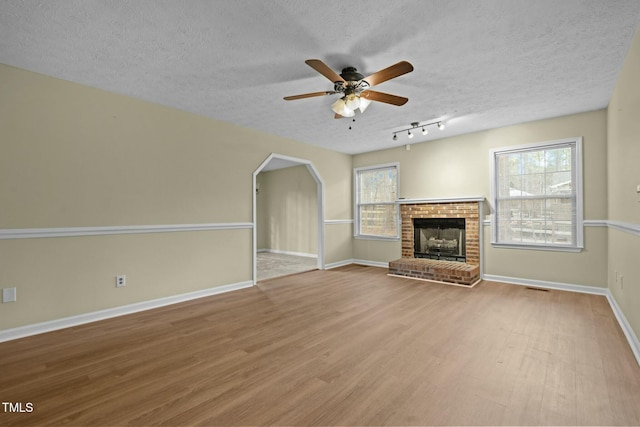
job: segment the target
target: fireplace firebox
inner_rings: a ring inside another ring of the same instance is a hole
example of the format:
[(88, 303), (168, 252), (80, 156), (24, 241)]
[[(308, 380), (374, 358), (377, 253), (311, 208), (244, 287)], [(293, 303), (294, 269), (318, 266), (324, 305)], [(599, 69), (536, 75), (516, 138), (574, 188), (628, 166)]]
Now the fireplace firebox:
[(466, 255), (465, 222), (465, 218), (413, 218), (414, 236), (414, 258), (422, 258), (449, 261), (466, 262)]

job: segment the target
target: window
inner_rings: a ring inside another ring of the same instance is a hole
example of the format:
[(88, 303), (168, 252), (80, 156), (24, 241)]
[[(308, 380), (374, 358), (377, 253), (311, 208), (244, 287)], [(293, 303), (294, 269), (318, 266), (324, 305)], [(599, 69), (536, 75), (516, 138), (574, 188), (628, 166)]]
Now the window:
[(399, 207), (397, 203), (398, 187), (398, 163), (359, 168), (354, 169), (356, 221), (354, 235), (359, 237), (399, 239)]
[(538, 249), (565, 250), (579, 251), (583, 246), (582, 217), (582, 180), (581, 149), (582, 137), (542, 143), (503, 149), (496, 149), (491, 151), (492, 171), (492, 199), (495, 211), (492, 216), (492, 244), (497, 245)]

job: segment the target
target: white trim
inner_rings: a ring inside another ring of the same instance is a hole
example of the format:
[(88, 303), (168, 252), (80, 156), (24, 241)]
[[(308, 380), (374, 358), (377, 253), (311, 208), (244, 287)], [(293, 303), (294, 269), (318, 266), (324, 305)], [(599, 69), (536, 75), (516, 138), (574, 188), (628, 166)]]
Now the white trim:
[(557, 252), (572, 252), (576, 253), (580, 252), (585, 248), (581, 247), (577, 247), (569, 246), (564, 247), (560, 246), (551, 246), (540, 244), (541, 245), (528, 244), (524, 244), (500, 243), (496, 243), (492, 242), (491, 245), (496, 248), (503, 248), (519, 250), (535, 250)]
[[(317, 267), (321, 270), (325, 268), (324, 261), (324, 228), (325, 224), (324, 215), (324, 183), (319, 173), (311, 161), (273, 153), (271, 153), (258, 167), (252, 174), (252, 218), (253, 224), (257, 224), (257, 195), (256, 176), (264, 169), (265, 169), (272, 160), (283, 160), (291, 164), (291, 166), (304, 165), (307, 169), (316, 183), (317, 187), (317, 216), (318, 220), (317, 229), (317, 245), (318, 243)], [(252, 249), (252, 281), (255, 286), (257, 283), (257, 226), (253, 226)]]
[(273, 249), (258, 249), (257, 253), (258, 252), (265, 253), (263, 252), (289, 255), (298, 256), (300, 257), (317, 258), (317, 254), (306, 253), (298, 252), (288, 251)]
[(251, 287), (253, 284), (252, 280), (186, 293), (112, 308), (54, 320), (0, 331), (0, 342), (7, 341), (84, 324), (161, 307), (168, 305), (184, 302), (191, 300)]
[(401, 240), (401, 223), (400, 210), (397, 201), (374, 203), (365, 203), (368, 204), (382, 204), (395, 205), (397, 219), (396, 228), (396, 235), (391, 238), (378, 236), (360, 235), (360, 225), (361, 219), (358, 207), (360, 206), (359, 193), (358, 174), (362, 171), (369, 171), (395, 168), (396, 174), (396, 197), (399, 195), (401, 190), (400, 185), (401, 180), (400, 171), (400, 162), (391, 162), (389, 163), (381, 164), (370, 166), (365, 166), (353, 168), (353, 211), (355, 218), (354, 217), (353, 237), (358, 238), (375, 238), (379, 237), (383, 240), (393, 239), (397, 240)]
[(373, 261), (357, 259), (353, 259), (352, 262), (354, 264), (376, 267), (388, 268), (389, 266), (389, 262), (385, 262)]
[(325, 269), (332, 269), (349, 265), (354, 263), (354, 259), (346, 259), (348, 260), (344, 260), (336, 262), (325, 264)]
[(369, 235), (357, 235), (352, 237), (357, 240), (368, 240), (387, 241), (400, 241), (402, 237), (388, 237)]
[(612, 294), (609, 288), (603, 288), (580, 285), (561, 283), (510, 277), (494, 275), (482, 275), (483, 280), (493, 281), (517, 285), (530, 286), (545, 289), (550, 289), (597, 295), (605, 296), (629, 344), (639, 366), (640, 366), (640, 342), (634, 332)]
[(406, 199), (400, 199), (396, 202), (399, 204), (415, 204), (438, 203), (453, 203), (476, 202), (483, 202), (486, 198), (482, 196), (472, 196), (470, 197), (460, 197), (438, 198), (428, 198)]
[(478, 236), (479, 240), (478, 244), (479, 244), (478, 248), (479, 254), (479, 277), (481, 278), (484, 273), (484, 261), (485, 257), (484, 242), (484, 230), (481, 226), (482, 222), (482, 218), (484, 218), (484, 203), (479, 201), (478, 204), (478, 211), (479, 209), (478, 216), (479, 223)]
[(640, 236), (640, 224), (630, 223), (620, 221), (610, 220), (584, 220), (583, 225), (593, 227), (605, 227), (632, 234)]
[[(637, 235), (640, 235), (640, 224), (628, 223), (618, 221), (604, 220), (594, 220), (583, 220), (583, 227), (603, 227), (610, 228), (629, 233)], [(485, 226), (491, 226), (491, 219), (484, 219), (481, 223)]]
[(586, 227), (608, 227), (608, 221), (606, 220), (584, 220), (582, 224)]
[(519, 278), (504, 276), (486, 274), (481, 277), (484, 280), (534, 287), (548, 289), (559, 290), (598, 295), (606, 295), (607, 291), (607, 288), (603, 288), (557, 282), (553, 282), (529, 279)]
[(174, 232), (201, 231), (233, 229), (248, 229), (253, 228), (253, 223), (209, 223), (207, 224), (187, 224), (153, 225), (113, 226), (81, 227), (45, 228), (11, 229), (0, 229), (0, 240), (7, 239), (41, 238), (58, 237), (68, 237), (123, 234), (155, 233)]
[(491, 181), (490, 185), (491, 225), (491, 244), (498, 247), (519, 248), (520, 244), (513, 242), (499, 242), (497, 225), (498, 219), (495, 211), (498, 197), (498, 180), (496, 174), (496, 155), (533, 150), (543, 150), (552, 147), (562, 146), (562, 145), (574, 147), (574, 162), (572, 170), (572, 182), (575, 188), (575, 237), (574, 235), (575, 243), (571, 245), (571, 249), (553, 244), (533, 245), (522, 245), (524, 249), (553, 250), (579, 252), (584, 248), (584, 215), (583, 200), (584, 196), (583, 191), (583, 164), (582, 145), (583, 139), (581, 136), (556, 140), (532, 143), (515, 146), (498, 147), (490, 150), (490, 177)]
[(325, 269), (332, 269), (349, 265), (354, 264), (375, 267), (389, 268), (389, 262), (384, 262), (364, 260), (356, 259), (346, 259), (348, 260), (337, 261), (339, 262), (330, 263), (325, 265)]
[(612, 294), (608, 288), (606, 297), (617, 320), (629, 344), (639, 366), (640, 366), (640, 342), (634, 332)]
[(338, 219), (336, 220), (326, 220), (323, 222), (327, 225), (346, 224), (353, 224), (355, 220), (351, 219)]
[(618, 221), (613, 221), (609, 220), (607, 223), (609, 227), (617, 230), (636, 235), (640, 236), (640, 224), (635, 224)]
[(393, 167), (397, 167), (399, 168), (400, 163), (396, 161), (397, 162), (391, 162), (382, 164), (378, 164), (369, 166), (364, 166), (356, 167), (354, 168), (354, 172), (366, 170), (385, 169), (387, 169)]

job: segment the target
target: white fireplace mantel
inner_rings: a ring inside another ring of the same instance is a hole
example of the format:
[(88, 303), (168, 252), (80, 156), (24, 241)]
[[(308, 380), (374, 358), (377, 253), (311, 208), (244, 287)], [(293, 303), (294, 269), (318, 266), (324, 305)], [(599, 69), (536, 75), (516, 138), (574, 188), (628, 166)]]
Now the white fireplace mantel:
[(405, 199), (398, 199), (395, 203), (402, 204), (417, 204), (440, 203), (446, 203), (469, 202), (484, 202), (485, 198), (484, 196), (474, 196), (472, 197), (462, 197), (440, 198), (427, 198)]

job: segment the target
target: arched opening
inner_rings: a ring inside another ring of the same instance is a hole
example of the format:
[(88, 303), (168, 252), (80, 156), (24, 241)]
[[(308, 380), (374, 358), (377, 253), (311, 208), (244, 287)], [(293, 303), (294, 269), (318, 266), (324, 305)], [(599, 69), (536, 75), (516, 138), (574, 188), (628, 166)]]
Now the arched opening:
[[(259, 228), (265, 226), (265, 224), (259, 224), (258, 211), (258, 198), (261, 192), (260, 183), (258, 177), (260, 173), (275, 171), (282, 169), (294, 168), (302, 166), (306, 169), (315, 183), (315, 195), (316, 199), (317, 219), (316, 224), (310, 225), (315, 227), (317, 238), (316, 250), (317, 254), (317, 268), (324, 269), (324, 193), (323, 182), (314, 166), (310, 161), (272, 153), (253, 173), (253, 279), (254, 286), (260, 280), (258, 273), (258, 256)], [(264, 202), (260, 199), (260, 203)]]

